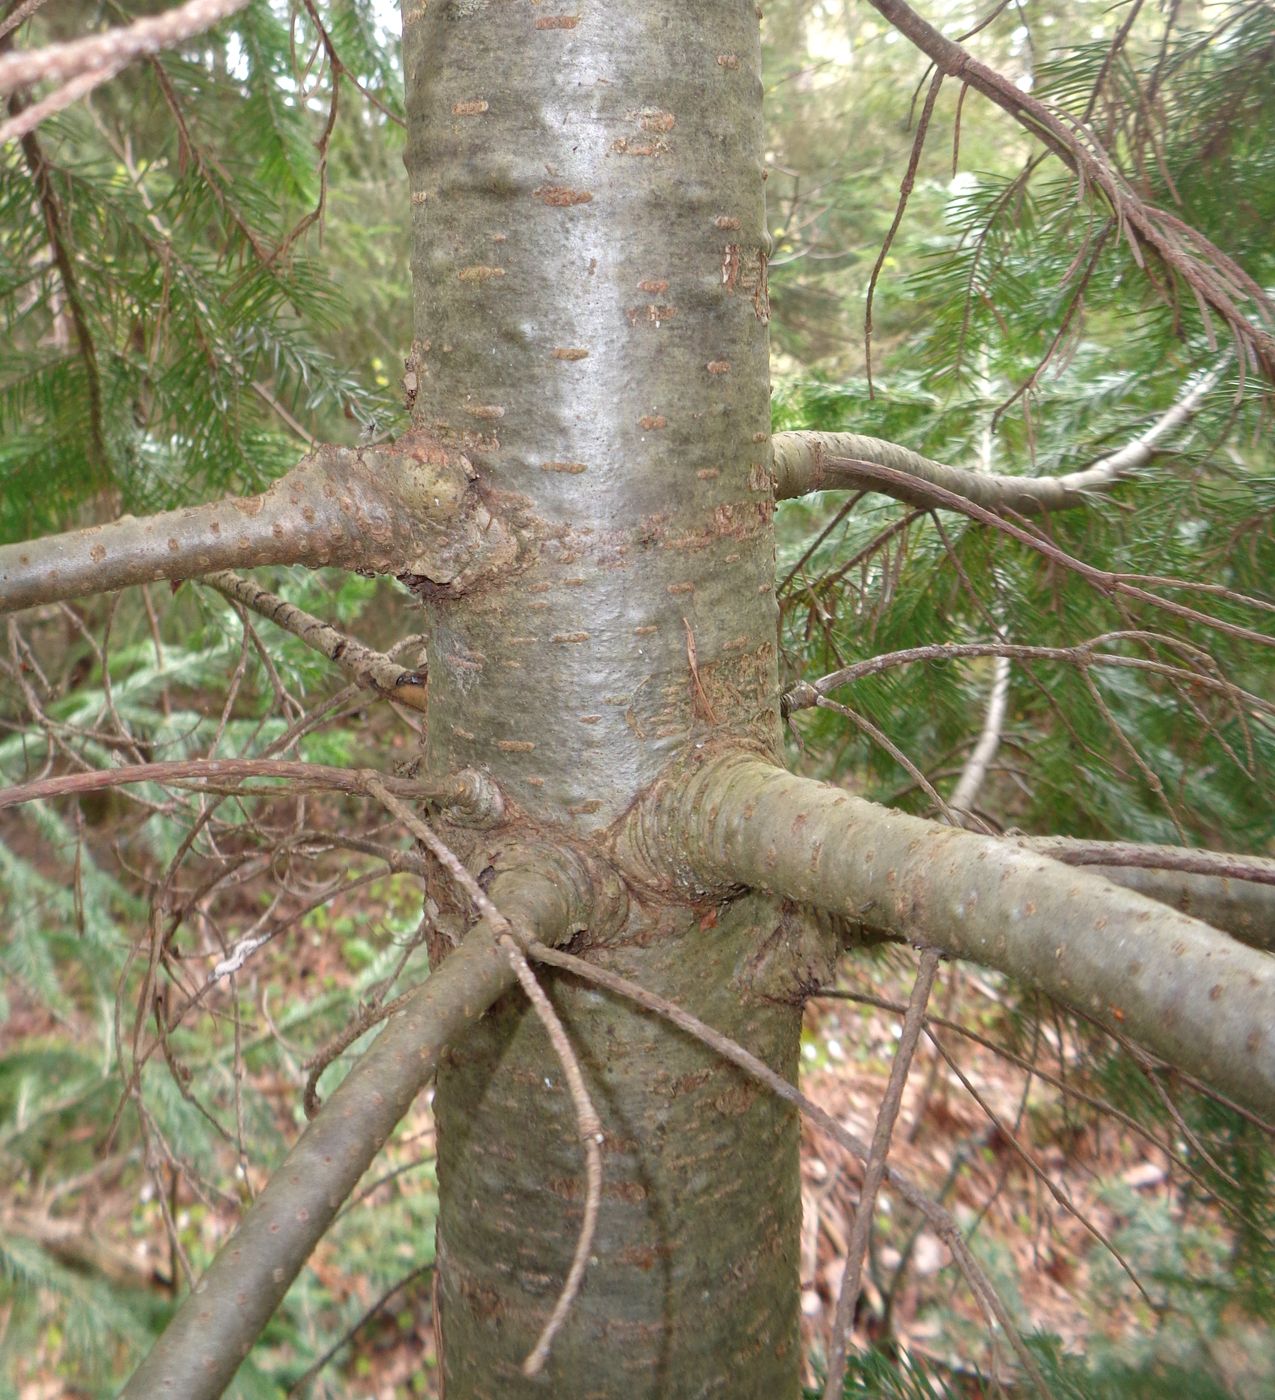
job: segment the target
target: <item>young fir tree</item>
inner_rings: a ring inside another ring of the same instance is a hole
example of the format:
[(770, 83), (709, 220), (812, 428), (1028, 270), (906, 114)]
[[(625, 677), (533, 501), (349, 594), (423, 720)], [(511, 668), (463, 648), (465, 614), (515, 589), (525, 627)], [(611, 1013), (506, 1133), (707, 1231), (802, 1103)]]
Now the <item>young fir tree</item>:
[[(1113, 835), (1161, 836), (1149, 808), (1182, 840), (1217, 829), (1226, 796), (1206, 773), (1200, 812), (1160, 775), (1220, 761), (1254, 773), (1270, 748), (1261, 659), (1268, 608), (1247, 585), (1270, 553), (1265, 537), (1221, 550), (1202, 497), (1223, 489), (1207, 476), (1143, 531), (1113, 519), (1101, 502), (1169, 436), (1275, 367), (1266, 303), (1253, 276), (1158, 201), (1172, 126), (1155, 107), (1115, 106), (1116, 79), (1145, 94), (1194, 61), (1236, 167), (1251, 154), (1235, 111), (1261, 110), (1261, 14), (1249, 9), (1217, 42), (1228, 78), (1193, 40), (1153, 56), (1142, 80), (1124, 34), (1084, 72), (1133, 183), (1073, 128), (890, 0), (876, 7), (938, 65), (919, 129), (929, 124), (946, 74), (1017, 115), (1071, 171), (1067, 187), (1022, 180), (979, 186), (966, 204), (967, 231), (917, 290), (937, 308), (920, 348), (957, 385), (1033, 382), (1088, 315), (1128, 315), (1128, 282), (1147, 268), (1147, 323), (1185, 345), (1139, 430), (1116, 437), (1133, 377), (1078, 405), (1094, 351), (1077, 346), (1051, 442), (1091, 423), (1113, 438), (1101, 460), (1040, 477), (950, 468), (882, 439), (800, 425), (771, 439), (768, 267), (757, 12), (736, 0), (569, 14), (460, 1), (405, 9), (404, 65), (415, 328), (406, 374), (412, 424), (391, 441), (317, 448), (263, 494), (31, 540), (0, 550), (0, 601), (11, 610), (153, 580), (200, 577), (296, 628), (378, 690), (418, 705), (428, 723), (421, 757), (406, 776), (211, 761), (55, 776), (11, 790), (10, 803), (137, 780), (279, 776), (361, 792), (400, 819), (428, 851), (431, 972), (316, 1116), (129, 1386), (128, 1395), (219, 1394), (393, 1126), (436, 1070), (440, 1198), (436, 1311), (447, 1394), (788, 1395), (797, 1392), (797, 1112), (773, 1089), (795, 1080), (802, 1003), (867, 936), (920, 946), (924, 986), (938, 953), (977, 960), (1049, 993), (1262, 1118), (1275, 1109), (1268, 861), (1168, 846), (988, 835), (964, 780), (944, 795), (915, 764), (908, 771), (943, 821), (890, 809), (784, 768), (781, 721), (814, 710), (813, 759), (832, 777), (848, 719), (895, 758), (894, 719), (912, 751), (943, 745), (977, 689), (951, 680), (954, 662), (995, 658), (995, 696), (1021, 671), (1019, 713), (1045, 737), (1118, 757), (1144, 792), (1127, 806), (1113, 790), (1091, 803)], [(154, 92), (179, 135), (167, 199), (153, 205), (128, 145), (78, 200), (75, 163), (52, 164), (42, 128), (17, 133), (5, 174), (16, 319), (36, 317), (6, 411), (33, 427), (6, 443), (10, 512), (38, 524), (86, 497), (143, 505), (188, 456), (247, 486), (274, 461), (292, 378), (351, 405), (359, 398), (304, 328), (326, 293), (300, 252), (340, 147), (325, 126), (316, 176), (296, 103), (280, 100), (285, 31), (264, 5), (239, 16), (229, 75), (152, 57)], [(284, 562), (393, 575), (424, 605), (429, 685), (219, 571)], [(776, 593), (775, 502), (821, 491), (881, 492), (896, 513), (805, 541)], [(269, 170), (298, 216), (266, 237), (250, 191), (208, 153), (217, 122), (238, 121), (275, 151)], [(342, 87), (391, 87), (346, 11), (347, 31), (318, 26), (334, 115)], [(832, 691), (911, 663), (933, 703), (896, 716), (897, 689), (836, 709)], [(822, 679), (780, 676), (779, 632), (803, 624), (832, 662)], [(1175, 698), (1198, 727), (1196, 746), (1174, 743), (1146, 712)], [(935, 401), (919, 386), (892, 410), (926, 447)], [(895, 1181), (946, 1237), (992, 1311), (988, 1283), (943, 1217)], [(84, 468), (60, 502), (34, 487), (75, 452)], [(566, 1278), (575, 1279), (547, 1360), (537, 1350)], [(1040, 283), (1056, 290), (1053, 325), (1036, 355)], [(1182, 586), (1164, 572), (1189, 554), (1215, 570)], [(966, 403), (955, 427), (977, 445), (989, 414)], [(78, 248), (104, 247), (99, 276), (80, 275)], [(863, 571), (862, 607), (845, 603), (849, 563)], [(881, 559), (891, 541), (908, 541), (909, 572)], [(1255, 522), (1262, 507), (1249, 495), (1222, 515)], [(1063, 783), (1033, 798), (1041, 826)], [(20, 283), (55, 288), (23, 303)]]

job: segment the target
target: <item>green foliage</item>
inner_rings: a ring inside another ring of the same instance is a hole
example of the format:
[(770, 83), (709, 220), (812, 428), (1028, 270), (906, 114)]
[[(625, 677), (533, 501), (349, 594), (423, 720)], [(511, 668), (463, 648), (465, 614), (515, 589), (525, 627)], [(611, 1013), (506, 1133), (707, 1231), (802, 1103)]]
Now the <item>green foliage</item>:
[[(1043, 523), (1054, 558), (951, 514), (920, 516), (870, 495), (809, 551), (841, 502), (792, 502), (781, 511), (780, 572), (786, 648), (791, 678), (809, 678), (886, 651), (942, 642), (995, 641), (1066, 647), (1116, 632), (1139, 634), (1108, 646), (1128, 659), (1203, 666), (1258, 694), (1269, 694), (1270, 663), (1250, 639), (1120, 598), (1070, 575), (1057, 550), (1111, 574), (1142, 576), (1148, 589), (1230, 626), (1272, 637), (1269, 589), (1275, 557), (1271, 518), (1275, 481), (1261, 388), (1210, 342), (1215, 328), (1161, 267), (1145, 275), (1106, 213), (1051, 161), (1021, 164), (1012, 145), (991, 168), (939, 182), (932, 152), (923, 160), (915, 194), (878, 289), (874, 398), (851, 351), (837, 357), (851, 373), (786, 373), (776, 388), (774, 426), (874, 433), (955, 465), (1029, 475), (1074, 471), (1129, 443), (1175, 403), (1198, 375), (1221, 362), (1225, 371), (1196, 415), (1164, 444), (1166, 450), (1103, 501)], [(1275, 833), (1268, 783), (1275, 739), (1266, 720), (1152, 671), (1035, 663), (1015, 666), (999, 769), (986, 784), (980, 806), (997, 825), (1263, 850)], [(1109, 147), (1159, 200), (1239, 259), (1257, 282), (1275, 282), (1275, 255), (1269, 240), (1275, 101), (1263, 76), (1275, 41), (1275, 17), (1267, 5), (1219, 6), (1211, 42), (1193, 29), (1133, 30), (1113, 62), (1107, 58), (1126, 6), (1108, 16), (1109, 32), (1032, 63), (1033, 92), (1085, 118), (1095, 89)], [(994, 667), (992, 661), (917, 664), (859, 681), (833, 696), (882, 730), (942, 792), (951, 790), (977, 733)], [(796, 719), (812, 772), (850, 775), (871, 794), (930, 811), (934, 802), (884, 749), (831, 711)], [(843, 322), (856, 320), (867, 276), (844, 274), (834, 309)], [(970, 101), (963, 112), (962, 152), (985, 154), (982, 122)], [(948, 126), (939, 109), (929, 146), (942, 149)], [(788, 275), (800, 281), (809, 258), (796, 260)]]
[[(308, 432), (323, 440), (382, 430), (400, 420), (396, 370), (409, 335), (405, 269), (405, 206), (393, 117), (402, 118), (396, 45), (379, 29), (370, 0), (337, 0), (314, 9), (344, 66), (337, 122), (325, 137), (328, 104), (334, 100), (332, 64), (311, 62), (323, 42), (310, 13), (258, 0), (185, 52), (159, 54), (0, 154), (0, 472), (0, 541), (64, 527), (68, 519), (150, 511), (224, 492), (256, 490), (298, 459)], [(326, 166), (360, 174), (328, 201)], [(41, 14), (23, 36), (32, 45), (49, 36)], [(400, 328), (392, 343), (383, 331), (348, 334), (350, 324)]]

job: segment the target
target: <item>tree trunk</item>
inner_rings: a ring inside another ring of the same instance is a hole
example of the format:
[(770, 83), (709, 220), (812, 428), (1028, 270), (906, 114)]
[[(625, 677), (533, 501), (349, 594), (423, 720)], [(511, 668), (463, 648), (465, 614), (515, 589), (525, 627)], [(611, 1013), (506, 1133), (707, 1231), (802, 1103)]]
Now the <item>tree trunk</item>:
[[(553, 1000), (569, 1032), (606, 1133), (601, 1221), (584, 1285), (541, 1377), (528, 1381), (519, 1371), (548, 1315), (568, 1269), (581, 1216), (584, 1174), (572, 1107), (547, 1038), (521, 998), (509, 997), (445, 1055), (437, 1080), (440, 1210), (437, 1244), (446, 1395), (500, 1400), (525, 1395), (660, 1397), (680, 1396), (783, 1397), (797, 1393), (799, 1133), (791, 1108), (697, 1041), (623, 1002), (562, 977), (553, 983)], [(788, 986), (788, 1000), (768, 997), (762, 950), (769, 941), (785, 949), (793, 930), (761, 896), (735, 903), (715, 927), (702, 931), (679, 910), (645, 924), (653, 946), (608, 948), (592, 960), (690, 1008), (793, 1080), (797, 1071), (800, 1021), (799, 988)]]
[[(757, 13), (741, 0), (643, 0), (616, 10), (578, 15), (485, 3), (407, 6), (404, 31), (414, 232), (416, 428), (472, 462), (492, 513), (513, 528), (519, 546), (515, 570), (471, 588), (417, 583), (430, 604), (428, 771), (481, 767), (494, 775), (516, 817), (498, 832), (446, 831), (476, 870), (495, 864), (522, 829), (548, 823), (585, 844), (597, 843), (671, 761), (709, 735), (772, 756), (777, 742), (773, 505), (768, 462), (768, 320)], [(584, 1179), (577, 1130), (556, 1059), (521, 998), (511, 996), (449, 1055), (438, 1086), (442, 1362), (449, 1400), (525, 1394), (786, 1396), (797, 1393), (797, 1125), (791, 1113), (682, 1033), (587, 989), (547, 976), (604, 1123), (604, 1192), (596, 1245), (581, 1294), (539, 1380), (519, 1375), (566, 1274), (580, 1219)], [(800, 1017), (797, 964), (811, 947), (760, 897), (744, 901), (717, 924), (683, 895), (631, 886), (626, 923), (609, 935), (604, 961), (737, 1037), (783, 1074), (795, 1076)]]

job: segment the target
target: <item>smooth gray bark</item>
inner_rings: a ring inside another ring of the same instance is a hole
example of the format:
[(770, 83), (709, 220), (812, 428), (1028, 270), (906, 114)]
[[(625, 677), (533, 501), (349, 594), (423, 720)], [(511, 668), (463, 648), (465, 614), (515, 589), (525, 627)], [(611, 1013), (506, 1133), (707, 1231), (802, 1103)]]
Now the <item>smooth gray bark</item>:
[[(637, 0), (580, 14), (502, 5), (406, 5), (405, 46), (414, 242), (416, 424), (473, 462), (485, 497), (518, 538), (517, 569), (470, 591), (426, 592), (430, 604), (429, 771), (478, 765), (492, 774), (514, 810), (587, 839), (602, 835), (670, 762), (714, 733), (773, 754), (778, 731), (764, 212), (757, 12), (742, 0)], [(565, 1274), (579, 1219), (583, 1178), (559, 1071), (540, 1030), (516, 1005), (500, 1008), (449, 1055), (438, 1085), (442, 1366), (449, 1400), (540, 1395), (795, 1397), (798, 1392), (796, 1118), (684, 1035), (547, 973), (605, 1128), (604, 1185), (595, 1261), (539, 1381), (519, 1370)], [(628, 922), (592, 954), (703, 1014), (791, 1078), (800, 1029), (799, 980), (779, 968), (807, 952), (769, 901), (752, 900), (710, 929), (704, 909), (633, 886)], [(477, 867), (503, 837), (450, 825), (445, 836)], [(444, 910), (450, 894), (441, 881), (430, 892)]]
[(700, 730), (774, 745), (776, 656), (769, 428), (766, 264), (757, 14), (740, 0), (686, 6), (673, 0), (643, 1), (580, 16), (493, 5), (406, 7), (405, 39), (414, 242), (416, 424), (473, 462), (486, 497), (518, 535), (518, 569), (462, 596), (432, 594), (430, 770), (483, 764), (527, 811), (551, 813), (581, 833), (607, 825)]
[(1083, 869), (1170, 906), (1223, 931), (1242, 942), (1270, 953), (1275, 952), (1275, 859), (1186, 848), (1135, 843), (1085, 841), (1061, 837), (1017, 836), (1006, 838), (1019, 847)]
[(1275, 1120), (1275, 958), (1229, 938), (1204, 923), (1096, 876), (1002, 842), (879, 807), (833, 786), (797, 777), (763, 760), (734, 755), (704, 764), (687, 781), (669, 785), (634, 824), (647, 852), (684, 852), (681, 879), (746, 884), (886, 929), (897, 936), (999, 969), (1080, 1009), (1269, 1119)]

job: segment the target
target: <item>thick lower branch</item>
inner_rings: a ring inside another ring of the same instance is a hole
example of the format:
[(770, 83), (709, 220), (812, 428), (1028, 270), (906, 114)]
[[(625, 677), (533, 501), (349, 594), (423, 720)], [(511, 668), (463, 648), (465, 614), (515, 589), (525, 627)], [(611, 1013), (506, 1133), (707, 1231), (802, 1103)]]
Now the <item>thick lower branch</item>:
[[(514, 983), (514, 974), (491, 929), (481, 922), (417, 990), (335, 1091), (295, 1145), (123, 1391), (124, 1400), (211, 1400), (220, 1395), (341, 1207), (434, 1070), (444, 1047)], [(559, 880), (521, 870), (496, 877), (492, 892), (508, 916), (541, 939), (554, 943), (567, 935), (577, 917), (573, 893)]]
[(273, 564), (329, 565), (372, 572), (423, 576), (438, 584), (456, 584), (512, 556), (512, 545), (472, 489), (472, 470), (462, 456), (446, 453), (424, 434), (408, 434), (393, 444), (359, 450), (323, 445), (259, 497), (235, 498), (142, 518), (126, 517), (111, 523), (0, 548), (0, 613), (157, 580), (202, 576), (217, 570)]
[(802, 779), (752, 756), (728, 756), (706, 764), (691, 780), (671, 786), (656, 802), (640, 838), (647, 853), (677, 855), (670, 863), (682, 878), (715, 885), (746, 884), (885, 928), (902, 937), (997, 968), (1082, 1010), (1263, 1115), (1275, 1116), (1275, 961), (1201, 922), (1090, 873), (1007, 843), (888, 810), (829, 785)]

